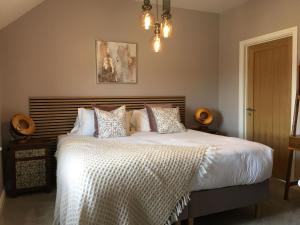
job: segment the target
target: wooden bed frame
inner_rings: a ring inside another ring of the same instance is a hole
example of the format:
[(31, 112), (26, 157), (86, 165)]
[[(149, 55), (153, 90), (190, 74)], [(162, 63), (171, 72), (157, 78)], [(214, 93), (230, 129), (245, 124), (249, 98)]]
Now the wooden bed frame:
[[(59, 135), (65, 134), (73, 128), (77, 113), (77, 108), (83, 107), (90, 108), (94, 104), (117, 105), (126, 105), (128, 110), (137, 109), (143, 109), (145, 104), (155, 104), (170, 103), (180, 108), (181, 121), (185, 122), (185, 96), (145, 96), (143, 97), (30, 97), (29, 104), (30, 115), (36, 123), (37, 131), (32, 138), (47, 138), (53, 139), (54, 149), (56, 145), (56, 140)], [(179, 220), (184, 220), (188, 219), (190, 225), (193, 224), (193, 218), (238, 208), (254, 205), (258, 206), (258, 204), (267, 199), (269, 192), (268, 181), (257, 184), (238, 186), (192, 192), (190, 202), (181, 215)], [(259, 207), (256, 207), (256, 215), (259, 216)]]

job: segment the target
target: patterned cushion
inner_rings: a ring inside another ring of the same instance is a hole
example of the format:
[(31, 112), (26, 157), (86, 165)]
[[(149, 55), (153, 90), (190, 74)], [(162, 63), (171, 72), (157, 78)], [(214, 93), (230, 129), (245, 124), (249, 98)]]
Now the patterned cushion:
[(92, 104), (92, 106), (94, 110), (95, 124), (94, 122), (95, 129), (94, 136), (97, 137), (98, 135), (98, 124), (96, 115), (95, 110), (95, 108), (97, 108), (103, 111), (105, 111), (109, 112), (114, 110), (120, 107), (121, 106), (115, 105), (104, 105)]
[(157, 129), (159, 133), (174, 133), (183, 132), (186, 130), (184, 126), (179, 120), (179, 108), (167, 108), (153, 107), (152, 110), (156, 121), (157, 127)]
[(152, 132), (155, 132), (159, 131), (157, 130), (157, 126), (155, 118), (153, 113), (152, 110), (153, 107), (168, 108), (172, 108), (172, 104), (146, 104), (145, 107), (147, 111), (149, 120), (150, 126)]
[(120, 137), (127, 136), (126, 127), (126, 111), (125, 106), (123, 106), (119, 108), (109, 112), (101, 110), (95, 107), (95, 111), (97, 119), (98, 127), (100, 128), (98, 131), (98, 138), (105, 138)]

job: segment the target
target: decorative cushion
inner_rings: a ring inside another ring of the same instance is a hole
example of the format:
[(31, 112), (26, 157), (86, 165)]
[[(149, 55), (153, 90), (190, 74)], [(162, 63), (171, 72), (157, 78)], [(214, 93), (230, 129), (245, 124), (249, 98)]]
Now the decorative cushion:
[(187, 131), (186, 130), (184, 126), (179, 120), (179, 108), (167, 108), (153, 107), (152, 110), (153, 113), (156, 121), (157, 127), (158, 132), (163, 134), (166, 133), (175, 133)]
[(149, 132), (151, 131), (150, 126), (148, 115), (146, 110), (145, 108), (143, 109), (137, 110), (133, 110), (132, 116), (131, 119), (131, 125), (134, 130), (134, 131), (139, 132)]
[(158, 131), (156, 121), (154, 115), (152, 111), (152, 107), (170, 108), (172, 108), (172, 104), (146, 104), (145, 107), (147, 111), (149, 120), (150, 126), (152, 132), (156, 132)]
[(125, 106), (121, 106), (121, 107), (110, 112), (104, 111), (97, 108), (95, 108), (96, 118), (97, 116), (98, 130), (98, 138), (107, 138), (120, 137), (127, 136), (126, 127), (126, 111)]
[(120, 107), (121, 106), (113, 105), (102, 105), (92, 104), (92, 106), (94, 110), (94, 123), (95, 129), (94, 136), (97, 137), (98, 135), (98, 126), (97, 119), (95, 111), (95, 108), (97, 108), (103, 111), (107, 111), (109, 112), (116, 109)]

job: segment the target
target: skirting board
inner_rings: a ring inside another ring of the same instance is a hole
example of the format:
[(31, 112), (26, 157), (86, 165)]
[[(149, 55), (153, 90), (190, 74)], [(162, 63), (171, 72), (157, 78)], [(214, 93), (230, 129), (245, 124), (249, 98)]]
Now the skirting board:
[(3, 190), (0, 197), (0, 216), (2, 212), (4, 207), (5, 197), (5, 191)]

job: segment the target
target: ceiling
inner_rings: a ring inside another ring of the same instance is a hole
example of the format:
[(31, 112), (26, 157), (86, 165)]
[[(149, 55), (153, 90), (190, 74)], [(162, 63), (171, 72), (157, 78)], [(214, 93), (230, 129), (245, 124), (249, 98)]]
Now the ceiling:
[(45, 0), (0, 0), (0, 29), (1, 29), (17, 19), (30, 10)]
[[(203, 11), (219, 13), (228, 10), (249, 0), (171, 0), (172, 7), (196, 10)], [(1, 29), (16, 20), (24, 14), (45, 0), (0, 0), (0, 29)], [(142, 2), (144, 0), (133, 0)], [(153, 4), (156, 1), (152, 0)], [(163, 0), (159, 0), (160, 3)]]
[[(171, 3), (172, 7), (182, 8), (187, 9), (209, 12), (220, 13), (237, 6), (244, 3), (248, 1), (249, 0), (171, 0)], [(151, 0), (151, 3), (154, 4), (156, 0)], [(163, 0), (158, 0), (159, 3), (163, 2), (161, 1)], [(141, 2), (144, 0), (135, 0)]]

